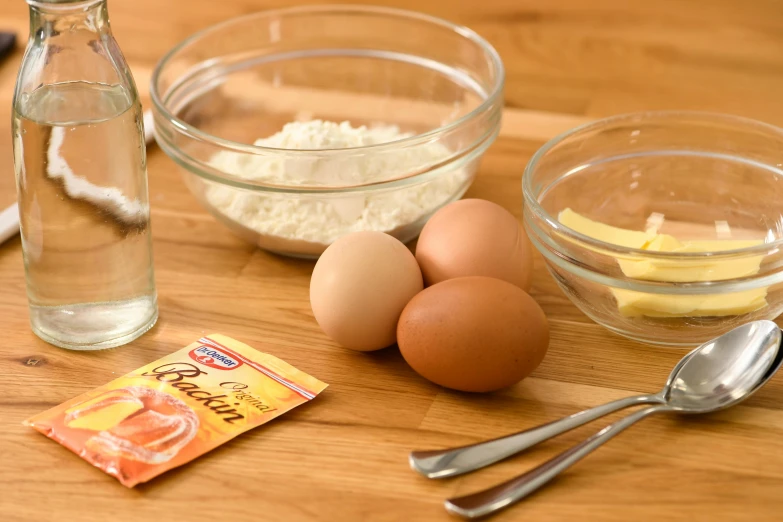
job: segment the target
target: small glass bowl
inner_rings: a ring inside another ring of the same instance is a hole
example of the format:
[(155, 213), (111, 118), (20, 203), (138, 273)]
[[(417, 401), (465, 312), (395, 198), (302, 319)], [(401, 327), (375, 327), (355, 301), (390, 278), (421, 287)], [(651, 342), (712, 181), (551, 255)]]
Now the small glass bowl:
[[(612, 117), (574, 129), (546, 143), (527, 164), (523, 179), (525, 226), (534, 245), (543, 255), (550, 272), (570, 300), (596, 322), (621, 335), (651, 344), (687, 346), (702, 343), (746, 322), (759, 319), (775, 319), (783, 310), (783, 130), (763, 123), (727, 115), (687, 112), (651, 112)], [(557, 217), (566, 207), (593, 221), (640, 232), (652, 227), (681, 241), (739, 239), (757, 240), (759, 244), (731, 250), (718, 249), (702, 252), (668, 252), (626, 248), (594, 239), (561, 224)]]
[[(466, 28), (421, 14), (386, 8), (359, 6), (311, 6), (258, 13), (230, 20), (197, 33), (174, 48), (160, 61), (153, 74), (151, 90), (157, 143), (182, 168), (187, 186), (211, 214), (239, 235), (265, 249), (285, 255), (315, 258), (339, 236), (358, 230), (381, 230), (406, 242), (416, 237), (430, 215), (442, 206), (461, 197), (473, 181), (480, 158), (499, 133), (503, 96), (504, 70), (498, 54), (485, 40)], [(404, 135), (386, 143), (347, 148), (303, 150), (257, 146), (255, 140), (275, 134), (288, 122), (314, 120), (349, 121), (352, 126), (396, 126)]]

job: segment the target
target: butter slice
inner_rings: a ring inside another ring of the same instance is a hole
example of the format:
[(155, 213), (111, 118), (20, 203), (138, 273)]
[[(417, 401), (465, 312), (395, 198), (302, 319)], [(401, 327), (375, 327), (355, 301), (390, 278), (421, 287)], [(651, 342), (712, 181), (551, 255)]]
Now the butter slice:
[(650, 243), (657, 236), (652, 230), (645, 232), (638, 232), (611, 226), (591, 220), (575, 212), (569, 208), (567, 208), (559, 213), (558, 221), (573, 230), (591, 238), (615, 245), (629, 248), (642, 249)]
[(678, 250), (683, 248), (683, 244), (671, 235), (663, 234), (657, 234), (655, 238), (644, 248), (645, 250), (666, 252)]
[(752, 290), (723, 294), (695, 295), (685, 295), (675, 296), (645, 293), (622, 289), (611, 289), (616, 300), (620, 313), (625, 317), (643, 316), (663, 318), (689, 317), (730, 316), (748, 313), (758, 310), (766, 306), (767, 287)]
[[(725, 280), (746, 277), (758, 273), (763, 256), (754, 256), (740, 259), (690, 260), (686, 259), (678, 260), (659, 260), (655, 259), (637, 260), (617, 259), (621, 269), (626, 276), (638, 279), (667, 282), (696, 282)], [(681, 243), (675, 240), (673, 242), (667, 241), (659, 251), (678, 253), (691, 253), (724, 251), (755, 246), (762, 244), (762, 240), (711, 240), (689, 241)]]
[[(767, 287), (752, 290), (727, 294), (693, 295), (677, 296), (645, 293), (622, 289), (611, 289), (620, 311), (623, 316), (676, 317), (696, 317), (738, 315), (755, 311), (767, 305), (766, 299)], [(694, 240), (681, 242), (674, 237), (666, 234), (657, 234), (651, 229), (645, 232), (638, 232), (614, 227), (593, 221), (578, 214), (570, 209), (564, 209), (559, 216), (560, 222), (578, 232), (595, 239), (625, 247), (653, 251), (679, 253), (715, 252), (746, 248), (762, 244), (763, 240)], [(743, 259), (687, 260), (628, 259), (615, 256), (624, 275), (635, 279), (666, 282), (697, 282), (726, 280), (750, 276), (758, 273), (763, 256), (755, 256)]]
[[(673, 281), (670, 274), (666, 272), (667, 262), (657, 260), (623, 259), (618, 257), (618, 263), (623, 273), (627, 276), (637, 279), (641, 279), (663, 281)], [(664, 234), (657, 234), (644, 248), (644, 250), (666, 252), (679, 250), (683, 245), (677, 239), (672, 236)], [(669, 271), (677, 275), (682, 267), (674, 267), (674, 269)], [(683, 273), (683, 277), (688, 276)]]
[(764, 240), (692, 240), (683, 242), (681, 247), (676, 251), (681, 252), (705, 252), (714, 251), (712, 252), (733, 250), (753, 247), (763, 244)]

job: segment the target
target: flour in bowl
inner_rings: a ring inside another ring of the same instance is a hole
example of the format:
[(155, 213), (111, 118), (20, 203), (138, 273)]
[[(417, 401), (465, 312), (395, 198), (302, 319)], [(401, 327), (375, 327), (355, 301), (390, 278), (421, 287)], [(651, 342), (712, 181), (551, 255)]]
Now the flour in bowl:
[[(327, 245), (346, 233), (368, 230), (391, 232), (415, 223), (444, 204), (461, 196), (468, 186), (471, 176), (463, 167), (441, 173), (437, 178), (413, 186), (339, 194), (262, 194), (215, 184), (207, 185), (205, 195), (208, 203), (224, 217), (264, 236)], [(291, 153), (276, 151), (268, 156), (260, 155), (251, 156), (225, 151), (215, 154), (209, 163), (216, 169), (239, 178), (275, 184), (333, 187), (348, 186), (393, 179), (430, 168), (448, 159), (452, 152), (441, 143), (427, 143), (396, 149), (367, 151), (361, 150), (330, 153), (328, 149), (346, 149), (383, 144), (412, 136), (399, 130), (397, 126), (352, 127), (349, 122), (338, 123), (319, 120), (287, 123), (280, 132), (254, 142), (258, 146), (279, 149), (291, 149)], [(294, 150), (316, 151), (301, 154)]]

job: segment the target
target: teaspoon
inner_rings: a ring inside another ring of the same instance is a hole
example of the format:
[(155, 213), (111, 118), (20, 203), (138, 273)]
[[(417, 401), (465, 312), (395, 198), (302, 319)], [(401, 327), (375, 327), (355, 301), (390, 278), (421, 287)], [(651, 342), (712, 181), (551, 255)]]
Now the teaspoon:
[(755, 321), (739, 327), (701, 346), (686, 356), (669, 378), (668, 392), (664, 394), (662, 402), (635, 412), (603, 429), (583, 442), (522, 475), (487, 490), (447, 500), (445, 504), (447, 511), (469, 518), (485, 516), (504, 508), (524, 498), (624, 430), (645, 417), (658, 412), (671, 412), (699, 414), (722, 410), (743, 401), (755, 392), (775, 374), (783, 360), (780, 353), (781, 331), (773, 321)]

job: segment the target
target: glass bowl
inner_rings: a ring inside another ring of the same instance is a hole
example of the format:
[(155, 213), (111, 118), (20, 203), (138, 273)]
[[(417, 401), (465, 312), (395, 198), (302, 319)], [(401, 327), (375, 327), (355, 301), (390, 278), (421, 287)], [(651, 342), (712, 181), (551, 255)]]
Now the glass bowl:
[[(460, 198), (472, 183), (480, 158), (499, 133), (504, 72), (499, 55), (486, 41), (468, 29), (422, 14), (386, 8), (355, 6), (310, 6), (252, 14), (224, 22), (198, 33), (178, 45), (161, 60), (153, 74), (151, 90), (158, 145), (182, 168), (187, 186), (208, 211), (237, 234), (267, 250), (290, 256), (317, 257), (330, 243), (346, 233), (362, 230), (384, 231), (406, 242), (416, 237), (430, 215), (443, 205)], [(388, 137), (386, 141), (332, 149), (297, 150), (255, 141), (279, 132), (287, 122), (320, 120), (366, 126)]]
[[(545, 144), (528, 163), (523, 178), (525, 226), (535, 247), (541, 252), (552, 275), (570, 300), (594, 321), (623, 336), (654, 344), (687, 346), (702, 343), (750, 320), (776, 318), (783, 310), (783, 130), (747, 119), (724, 115), (686, 112), (652, 112), (612, 117), (571, 130)], [(619, 227), (625, 231), (604, 228), (601, 224)]]

